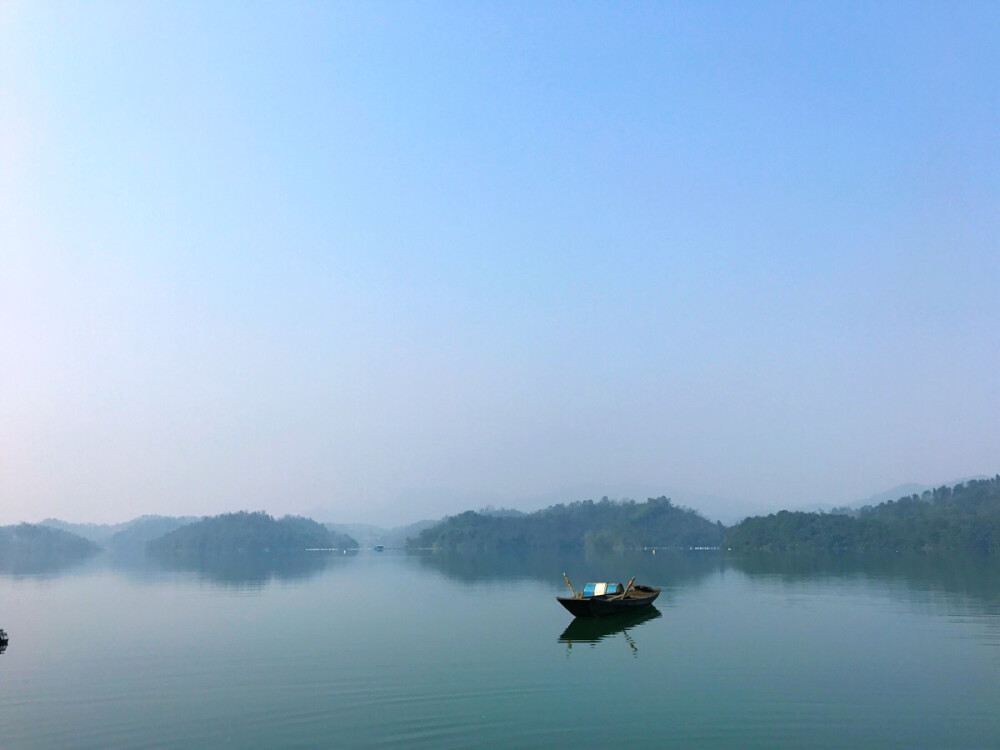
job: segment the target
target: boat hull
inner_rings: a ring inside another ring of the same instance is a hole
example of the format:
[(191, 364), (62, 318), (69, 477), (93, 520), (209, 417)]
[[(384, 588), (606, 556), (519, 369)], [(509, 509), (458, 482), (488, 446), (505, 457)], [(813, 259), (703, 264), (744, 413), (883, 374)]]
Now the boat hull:
[(577, 617), (602, 617), (639, 611), (652, 605), (660, 593), (661, 589), (641, 586), (633, 589), (623, 598), (618, 595), (585, 597), (556, 597), (558, 601), (572, 614)]

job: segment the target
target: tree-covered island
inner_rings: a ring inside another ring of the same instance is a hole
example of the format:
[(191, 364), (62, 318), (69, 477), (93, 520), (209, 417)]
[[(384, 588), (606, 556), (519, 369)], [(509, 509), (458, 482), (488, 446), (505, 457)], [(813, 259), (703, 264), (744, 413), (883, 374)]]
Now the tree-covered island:
[(344, 534), (337, 534), (318, 522), (303, 517), (287, 516), (277, 520), (265, 513), (241, 511), (203, 519), (176, 529), (148, 543), (147, 550), (151, 553), (160, 555), (181, 554), (292, 552), (314, 549), (344, 549), (357, 547), (357, 541)]
[[(427, 549), (460, 553), (614, 553), (653, 547), (680, 549), (720, 547), (732, 552), (894, 552), (1000, 554), (1000, 477), (971, 480), (855, 510), (843, 509), (827, 513), (786, 511), (748, 518), (728, 529), (662, 497), (639, 502), (604, 498), (557, 505), (532, 513), (491, 509), (459, 513), (421, 530), (405, 541), (408, 551)], [(50, 518), (43, 523), (0, 527), (0, 571), (54, 570), (98, 553), (102, 547), (113, 553), (189, 556), (302, 551), (313, 549), (357, 549), (359, 543), (350, 535), (307, 518), (291, 516), (276, 519), (266, 513), (241, 511), (208, 518), (143, 517), (116, 526), (70, 524)], [(68, 529), (91, 535), (89, 540)]]
[(100, 547), (92, 541), (63, 530), (42, 525), (22, 523), (17, 525), (0, 527), (0, 571), (19, 572), (26, 572), (57, 569), (83, 560), (100, 552)]
[(634, 501), (590, 500), (553, 506), (530, 514), (502, 515), (469, 511), (447, 518), (439, 524), (424, 530), (407, 542), (407, 549), (431, 549), (454, 552), (516, 552), (539, 551), (580, 552), (586, 551), (609, 552), (655, 547), (686, 548), (719, 546), (724, 527), (706, 519), (694, 511), (674, 505), (665, 496), (640, 503)]
[(854, 512), (816, 513), (782, 511), (774, 514), (749, 518), (725, 531), (724, 546), (735, 551), (819, 552), (931, 552), (993, 554), (1000, 553), (1000, 474), (991, 479), (972, 480), (883, 503)]

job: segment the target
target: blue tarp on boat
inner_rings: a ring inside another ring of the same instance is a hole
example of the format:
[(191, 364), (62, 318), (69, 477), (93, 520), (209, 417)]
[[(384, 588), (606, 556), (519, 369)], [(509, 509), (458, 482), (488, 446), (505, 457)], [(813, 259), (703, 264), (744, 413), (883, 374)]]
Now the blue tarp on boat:
[(585, 598), (610, 594), (619, 594), (623, 593), (623, 584), (619, 583), (607, 583), (601, 582), (599, 583), (588, 583), (584, 585), (583, 596)]

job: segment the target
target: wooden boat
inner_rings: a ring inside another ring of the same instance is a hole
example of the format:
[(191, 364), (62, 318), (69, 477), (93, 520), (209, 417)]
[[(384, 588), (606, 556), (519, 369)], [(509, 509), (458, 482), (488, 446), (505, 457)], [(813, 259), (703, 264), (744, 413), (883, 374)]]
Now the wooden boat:
[(573, 595), (572, 597), (557, 597), (557, 601), (576, 617), (599, 617), (633, 612), (651, 606), (660, 593), (660, 589), (642, 585), (633, 586), (634, 578), (624, 587), (619, 583), (589, 583), (585, 585), (583, 592), (575, 592), (565, 572), (564, 577)]

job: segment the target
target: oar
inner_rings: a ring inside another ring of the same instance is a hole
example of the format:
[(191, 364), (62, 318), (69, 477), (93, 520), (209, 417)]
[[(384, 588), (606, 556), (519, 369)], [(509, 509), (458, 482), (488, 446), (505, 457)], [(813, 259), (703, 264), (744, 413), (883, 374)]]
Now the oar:
[(563, 573), (564, 579), (572, 594), (574, 598), (577, 598), (577, 595), (573, 588), (569, 578), (565, 572)]
[(632, 586), (635, 579), (634, 575), (627, 585), (624, 591), (620, 597), (623, 600)]

